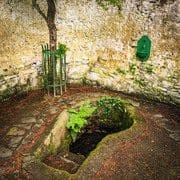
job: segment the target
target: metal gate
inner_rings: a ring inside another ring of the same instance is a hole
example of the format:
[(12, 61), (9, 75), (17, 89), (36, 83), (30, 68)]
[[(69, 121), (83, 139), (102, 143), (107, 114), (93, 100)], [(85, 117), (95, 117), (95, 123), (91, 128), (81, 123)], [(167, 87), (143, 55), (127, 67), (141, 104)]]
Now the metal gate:
[(42, 59), (43, 77), (45, 90), (46, 88), (48, 92), (48, 95), (51, 91), (55, 97), (58, 94), (62, 95), (64, 89), (65, 92), (66, 90), (67, 79), (66, 66), (66, 52), (59, 48), (57, 50), (53, 51), (50, 50), (48, 46), (49, 45), (42, 45)]

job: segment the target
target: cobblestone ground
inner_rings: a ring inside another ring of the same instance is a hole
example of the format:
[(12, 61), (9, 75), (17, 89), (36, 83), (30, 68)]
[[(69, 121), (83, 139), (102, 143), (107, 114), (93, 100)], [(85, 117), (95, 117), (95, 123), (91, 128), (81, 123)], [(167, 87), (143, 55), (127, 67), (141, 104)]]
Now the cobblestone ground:
[[(26, 162), (30, 162), (32, 159), (29, 152), (39, 138), (45, 131), (49, 125), (51, 125), (59, 114), (63, 110), (89, 97), (98, 97), (106, 95), (116, 95), (126, 99), (126, 98), (131, 99), (133, 105), (137, 107), (138, 113), (146, 120), (149, 125), (146, 137), (141, 141), (133, 142), (130, 149), (123, 149), (123, 145), (117, 143), (113, 153), (103, 162), (95, 173), (94, 172), (89, 176), (95, 179), (117, 179), (120, 177), (126, 179), (133, 179), (137, 174), (140, 179), (152, 178), (152, 176), (157, 177), (154, 179), (162, 179), (167, 178), (159, 176), (164, 173), (162, 171), (158, 176), (157, 174), (160, 163), (164, 159), (162, 167), (160, 170), (166, 172), (166, 166), (172, 166), (170, 174), (171, 173), (175, 179), (178, 178), (179, 162), (179, 158), (178, 154), (180, 138), (179, 123), (179, 113), (178, 108), (164, 104), (150, 102), (134, 97), (129, 97), (118, 93), (105, 90), (101, 90), (97, 88), (84, 87), (69, 87), (68, 91), (62, 96), (57, 97), (47, 96), (43, 91), (35, 91), (20, 97), (15, 97), (0, 104), (0, 179), (34, 179), (23, 167)], [(156, 156), (157, 161), (152, 160), (151, 155)], [(122, 169), (126, 167), (126, 171)]]

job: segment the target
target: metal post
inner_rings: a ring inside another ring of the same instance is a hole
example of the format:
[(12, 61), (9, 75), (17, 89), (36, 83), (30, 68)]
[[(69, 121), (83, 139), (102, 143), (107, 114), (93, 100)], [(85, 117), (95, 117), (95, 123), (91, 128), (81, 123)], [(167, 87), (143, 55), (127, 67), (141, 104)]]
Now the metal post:
[(67, 80), (66, 67), (66, 54), (64, 54), (64, 81), (65, 85), (64, 83), (65, 91), (66, 93), (66, 86)]
[(60, 54), (60, 93), (62, 96), (62, 87), (63, 85), (62, 86), (63, 74), (62, 69), (63, 61), (62, 54)]

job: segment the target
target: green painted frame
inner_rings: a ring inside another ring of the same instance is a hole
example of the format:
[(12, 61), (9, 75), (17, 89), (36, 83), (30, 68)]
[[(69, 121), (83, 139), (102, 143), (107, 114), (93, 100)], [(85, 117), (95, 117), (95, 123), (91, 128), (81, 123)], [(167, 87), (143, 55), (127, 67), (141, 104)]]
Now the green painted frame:
[(143, 36), (138, 40), (137, 45), (136, 56), (139, 60), (143, 62), (148, 60), (149, 56), (150, 58), (151, 46), (151, 42), (150, 38), (146, 35)]
[(47, 89), (48, 93), (49, 94), (51, 90), (53, 91), (53, 95), (56, 96), (58, 93), (59, 90), (61, 96), (63, 92), (63, 86), (66, 93), (67, 85), (66, 87), (67, 81), (67, 76), (66, 67), (67, 63), (66, 62), (66, 55), (65, 51), (64, 53), (58, 49), (54, 51), (50, 51), (50, 50), (47, 43), (47, 45), (42, 45), (42, 68), (43, 74), (44, 88)]

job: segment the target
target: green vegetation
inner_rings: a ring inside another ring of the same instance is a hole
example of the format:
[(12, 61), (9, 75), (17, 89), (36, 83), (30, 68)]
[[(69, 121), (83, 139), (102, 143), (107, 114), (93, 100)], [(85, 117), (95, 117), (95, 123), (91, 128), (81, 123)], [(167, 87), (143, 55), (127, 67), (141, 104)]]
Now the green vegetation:
[(136, 79), (135, 78), (134, 83), (140, 86), (141, 87), (145, 87), (146, 85), (145, 81), (143, 80), (145, 79)]
[(145, 68), (147, 73), (150, 75), (153, 73), (153, 69), (152, 65), (147, 65)]
[(50, 138), (50, 143), (47, 148), (50, 153), (52, 154), (56, 153), (56, 149), (54, 144), (53, 143), (53, 133), (51, 133)]
[(132, 75), (134, 75), (136, 70), (136, 64), (129, 64), (129, 70)]
[(79, 109), (79, 111), (78, 111), (75, 109), (71, 109), (69, 110), (70, 116), (70, 118), (66, 126), (69, 129), (71, 137), (74, 143), (77, 137), (78, 133), (82, 132), (81, 131), (88, 123), (86, 119), (91, 116), (94, 111), (95, 111), (95, 107), (93, 107), (89, 104), (91, 103), (87, 101), (87, 102), (84, 103)]
[(58, 45), (58, 49), (56, 50), (57, 54), (65, 54), (68, 49), (69, 51), (69, 48), (64, 44), (59, 43)]
[[(127, 103), (124, 101), (120, 99), (113, 97), (104, 97), (96, 101), (96, 105), (92, 106), (90, 102), (86, 102), (82, 105), (81, 105), (79, 109), (71, 109), (69, 110), (70, 116), (70, 118), (66, 126), (68, 129), (72, 138), (73, 142), (75, 142), (79, 133), (82, 133), (84, 128), (90, 123), (91, 123), (91, 119), (96, 119), (96, 124), (103, 129), (105, 129), (110, 132), (115, 132), (126, 129), (132, 125), (133, 121), (126, 107)], [(87, 120), (88, 117), (89, 121), (89, 122)]]
[(132, 121), (128, 112), (126, 108), (126, 103), (123, 101), (117, 98), (113, 97), (106, 97), (99, 99), (96, 103), (97, 107), (94, 114), (98, 119), (102, 127), (109, 129), (111, 129), (117, 131), (125, 129), (131, 125), (132, 125)]
[(121, 74), (125, 75), (126, 74), (125, 70), (123, 70), (119, 68), (117, 68), (116, 71)]
[(121, 10), (122, 5), (124, 1), (125, 0), (96, 0), (96, 1), (99, 5), (103, 7), (103, 9), (108, 10), (109, 6), (113, 6), (118, 8), (118, 10)]

